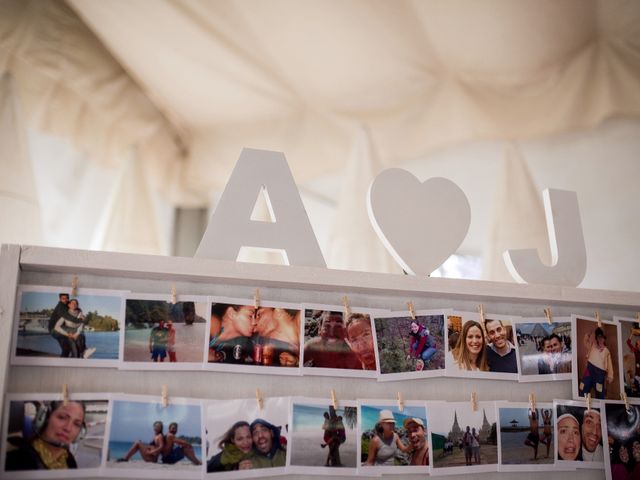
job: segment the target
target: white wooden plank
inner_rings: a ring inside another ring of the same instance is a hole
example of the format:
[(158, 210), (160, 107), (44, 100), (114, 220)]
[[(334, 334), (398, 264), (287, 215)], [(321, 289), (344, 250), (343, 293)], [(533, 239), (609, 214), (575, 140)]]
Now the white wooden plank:
[[(8, 369), (12, 339), (12, 329), (19, 272), (19, 262), (20, 248), (15, 245), (1, 245), (0, 250), (0, 296), (0, 392), (5, 392), (6, 388), (8, 373)], [(0, 402), (0, 418), (3, 418), (3, 414), (4, 402)]]

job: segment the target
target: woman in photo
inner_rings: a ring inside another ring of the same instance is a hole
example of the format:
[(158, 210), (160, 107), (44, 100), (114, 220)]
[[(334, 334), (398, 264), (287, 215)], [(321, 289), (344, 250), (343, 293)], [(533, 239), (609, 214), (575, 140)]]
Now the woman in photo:
[(454, 361), (460, 370), (479, 371), (489, 371), (486, 355), (485, 348), (486, 343), (483, 329), (479, 323), (475, 321), (467, 321), (464, 324), (456, 345), (452, 351), (452, 356)]
[(597, 327), (594, 332), (587, 333), (584, 338), (584, 343), (586, 351), (586, 358), (587, 362), (579, 388), (579, 394), (582, 398), (594, 388), (596, 399), (605, 399), (606, 395), (606, 386), (612, 382), (614, 377), (612, 358), (609, 350), (606, 346), (606, 337), (602, 328)]
[(437, 351), (435, 340), (430, 334), (429, 330), (424, 326), (413, 320), (410, 325), (410, 354), (412, 358), (419, 359), (424, 362), (422, 366), (424, 369), (424, 364), (430, 360)]
[(77, 465), (74, 455), (70, 451), (71, 445), (77, 441), (81, 433), (85, 428), (85, 408), (82, 402), (69, 401), (66, 406), (61, 402), (54, 401), (49, 404), (45, 403), (39, 406), (33, 424), (34, 433), (31, 438), (22, 440), (18, 448), (7, 453), (5, 467), (5, 471), (33, 470), (76, 469)]
[(214, 472), (250, 469), (254, 467), (252, 461), (253, 455), (253, 445), (252, 436), (249, 423), (245, 421), (238, 421), (223, 435), (218, 444), (221, 451), (210, 459), (207, 463), (207, 472)]
[(404, 445), (395, 431), (395, 420), (390, 410), (381, 410), (379, 414), (379, 419), (374, 428), (376, 434), (369, 440), (368, 455), (365, 465), (372, 466), (393, 466), (395, 458), (399, 451), (406, 452), (410, 451), (410, 447)]
[(569, 413), (564, 413), (558, 419), (556, 426), (558, 442), (558, 459), (568, 461), (582, 461), (581, 450), (581, 441), (580, 426), (578, 421), (575, 416)]
[(95, 352), (95, 348), (86, 349), (86, 343), (85, 336), (83, 332), (85, 316), (79, 306), (78, 299), (71, 299), (68, 303), (68, 315), (59, 318), (56, 322), (53, 330), (61, 336), (66, 344), (66, 349), (62, 350), (67, 352), (67, 356), (71, 358), (88, 358)]

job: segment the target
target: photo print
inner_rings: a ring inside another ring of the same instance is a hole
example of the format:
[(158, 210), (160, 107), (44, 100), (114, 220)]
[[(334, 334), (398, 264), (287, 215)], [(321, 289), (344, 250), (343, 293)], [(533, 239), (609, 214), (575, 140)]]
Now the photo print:
[(323, 305), (302, 305), (305, 317), (303, 334), (303, 371), (305, 375), (318, 375), (368, 377), (377, 377), (377, 364), (374, 333), (371, 316), (379, 312), (369, 310), (353, 309), (346, 316), (343, 307)]
[(418, 473), (429, 474), (429, 450), (428, 427), (425, 402), (404, 402), (401, 410), (397, 402), (386, 400), (359, 400), (358, 405), (359, 412), (358, 427), (358, 473), (367, 475), (386, 474)]
[(445, 475), (478, 472), (490, 472), (497, 471), (498, 453), (498, 444), (495, 402), (477, 402), (477, 409), (473, 411), (471, 402), (427, 402), (427, 410), (431, 442), (430, 457), (431, 475)]
[(605, 450), (605, 472), (607, 480), (632, 480), (640, 478), (640, 405), (635, 401), (629, 404), (629, 410), (622, 402), (605, 402), (603, 409), (603, 435), (609, 448)]
[(572, 364), (572, 376), (573, 398), (582, 400), (588, 392), (592, 399), (612, 400), (619, 399), (622, 388), (622, 380), (620, 376), (618, 342), (619, 336), (619, 327), (617, 323), (601, 321), (599, 326), (597, 319), (582, 316), (572, 315), (572, 345), (574, 345), (574, 354)]
[(72, 296), (70, 287), (20, 286), (18, 290), (16, 324), (11, 363), (21, 365), (76, 366), (99, 367), (114, 367), (118, 365), (122, 292), (118, 291), (89, 289), (79, 289), (76, 296)]
[(33, 394), (8, 394), (5, 405), (4, 428), (0, 452), (2, 467), (2, 478), (58, 478), (98, 476), (106, 448), (105, 441), (105, 429), (109, 407), (108, 395), (100, 394), (78, 394), (69, 396), (66, 405), (61, 395)]
[(518, 366), (520, 382), (567, 380), (571, 379), (572, 364), (571, 317), (558, 317), (552, 319), (551, 323), (545, 318), (523, 318), (514, 322), (514, 327), (516, 331), (516, 341), (518, 348)]
[(498, 420), (498, 457), (499, 471), (517, 471), (554, 470), (554, 444), (553, 403), (537, 403), (534, 410), (529, 403), (513, 403), (501, 402), (496, 405)]
[(326, 399), (317, 399), (298, 397), (293, 397), (292, 402), (290, 424), (290, 465), (287, 471), (291, 473), (329, 475), (333, 476), (356, 475), (357, 462), (357, 401), (340, 401), (335, 409)]
[(621, 365), (624, 392), (630, 398), (640, 398), (640, 322), (636, 319), (618, 317), (614, 317), (614, 321), (618, 322), (620, 326), (619, 361), (619, 365)]
[(433, 311), (417, 311), (415, 319), (407, 312), (396, 312), (382, 313), (374, 315), (375, 335), (375, 343), (379, 361), (379, 380), (395, 380), (413, 378), (421, 378), (444, 375), (445, 359), (446, 331), (444, 327), (447, 312), (443, 310)]
[(586, 402), (579, 401), (557, 400), (554, 403), (556, 440), (555, 445), (555, 457), (558, 464), (575, 468), (587, 468), (602, 469), (604, 458), (600, 403), (596, 401), (588, 409)]
[(300, 375), (300, 364), (301, 350), (300, 346), (301, 312), (299, 305), (274, 302), (261, 302), (258, 308), (246, 300), (216, 297), (211, 301), (210, 326), (207, 346), (208, 356), (207, 369), (220, 371), (263, 372), (268, 371), (275, 374)]
[(289, 430), (290, 397), (267, 397), (259, 405), (257, 399), (223, 400), (209, 401), (205, 403), (206, 415), (205, 422), (208, 450), (206, 457), (206, 470), (208, 478), (242, 478), (284, 475), (287, 462), (290, 435)]
[(123, 316), (125, 320), (125, 329), (120, 341), (122, 356), (120, 367), (126, 369), (193, 370), (200, 370), (204, 361), (204, 345), (209, 303), (202, 297), (178, 296), (176, 304), (170, 303), (170, 296), (146, 294), (132, 294), (126, 296), (123, 305)]
[(105, 461), (106, 475), (110, 477), (182, 478), (201, 478), (203, 470), (203, 433), (202, 406), (199, 400), (170, 397), (167, 406), (163, 405), (161, 397), (136, 395), (113, 395), (112, 406), (109, 419), (108, 456)]
[(518, 358), (515, 338), (514, 323), (519, 317), (490, 314), (485, 314), (484, 322), (481, 321), (479, 313), (454, 311), (447, 316), (447, 331), (448, 350), (446, 356), (446, 368), (447, 376), (513, 380), (518, 379)]

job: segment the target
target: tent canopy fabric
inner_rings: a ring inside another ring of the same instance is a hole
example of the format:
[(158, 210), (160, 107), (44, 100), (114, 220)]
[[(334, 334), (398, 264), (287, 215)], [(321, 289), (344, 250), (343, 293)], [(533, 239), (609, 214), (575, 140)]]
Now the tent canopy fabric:
[[(77, 158), (63, 165), (88, 164), (73, 179), (111, 178), (96, 189), (94, 202), (86, 202), (91, 189), (47, 188), (60, 198), (39, 201), (48, 205), (75, 204), (79, 226), (60, 225), (55, 208), (45, 208), (43, 225), (56, 225), (59, 239), (92, 239), (94, 248), (158, 253), (169, 243), (160, 239), (170, 222), (155, 197), (172, 206), (205, 207), (214, 205), (243, 147), (284, 151), (298, 186), (317, 200), (312, 208), (323, 212), (330, 237), (324, 244), (329, 266), (396, 272), (367, 225), (362, 196), (367, 184), (383, 167), (403, 166), (422, 179), (438, 174), (459, 182), (472, 204), (472, 225), (459, 252), (483, 258), (485, 278), (507, 280), (500, 253), (506, 248), (537, 248), (545, 260), (547, 244), (539, 192), (548, 186), (578, 191), (589, 257), (588, 286), (626, 288), (638, 285), (637, 179), (640, 171), (640, 2), (617, 0), (186, 0), (0, 0), (0, 74), (11, 75), (13, 88), (4, 91), (3, 113), (19, 104), (24, 125), (11, 122), (0, 134), (25, 131), (63, 139), (78, 149)], [(44, 142), (32, 154), (38, 180), (56, 168), (44, 163), (62, 162), (59, 154), (45, 155)], [(36, 218), (35, 203), (24, 203), (10, 218)], [(89, 222), (80, 221), (83, 204), (104, 209)], [(30, 156), (22, 148), (15, 148), (14, 164)], [(339, 190), (337, 178), (344, 174), (353, 187)], [(3, 221), (2, 230), (11, 231), (16, 226)], [(145, 227), (143, 236), (127, 230)]]
[(16, 71), (28, 110), (45, 130), (68, 134), (93, 157), (115, 161), (135, 143), (144, 161), (155, 163), (153, 185), (170, 192), (178, 202), (206, 204), (213, 189), (223, 187), (242, 146), (284, 151), (298, 182), (342, 170), (361, 125), (367, 125), (384, 166), (393, 165), (455, 143), (480, 139), (526, 139), (595, 125), (610, 116), (640, 114), (640, 3), (620, 0), (527, 0), (515, 3), (507, 0), (412, 1), (408, 0), (269, 0), (182, 0), (108, 0), (30, 1), (4, 0), (0, 3), (0, 67)]

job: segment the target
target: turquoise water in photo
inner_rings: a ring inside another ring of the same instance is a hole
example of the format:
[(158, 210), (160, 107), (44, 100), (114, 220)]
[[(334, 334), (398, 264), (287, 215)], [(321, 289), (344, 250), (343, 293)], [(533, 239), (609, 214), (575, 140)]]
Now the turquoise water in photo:
[[(85, 332), (87, 348), (95, 347), (96, 351), (91, 357), (91, 359), (104, 359), (117, 360), (119, 347), (119, 332)], [(45, 356), (59, 356), (61, 351), (59, 344), (50, 334), (33, 335), (35, 334), (24, 335), (19, 332), (17, 344), (17, 348), (40, 352)]]

